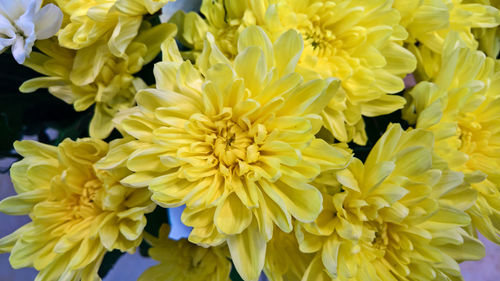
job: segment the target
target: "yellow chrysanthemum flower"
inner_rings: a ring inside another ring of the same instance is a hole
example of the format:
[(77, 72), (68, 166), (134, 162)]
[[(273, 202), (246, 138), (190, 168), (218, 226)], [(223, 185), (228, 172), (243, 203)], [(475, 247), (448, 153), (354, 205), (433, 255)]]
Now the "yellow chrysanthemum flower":
[[(142, 240), (142, 234), (146, 221), (144, 214), (152, 211), (156, 205), (150, 200), (150, 192), (146, 189), (131, 189), (120, 184), (119, 180), (131, 173), (125, 168), (104, 171), (94, 168), (94, 164), (107, 154), (109, 144), (95, 139), (80, 139), (76, 141), (66, 139), (57, 147), (30, 141), (15, 142), (14, 147), (25, 158), (11, 167), (11, 175), (17, 195), (7, 198), (0, 202), (0, 211), (12, 215), (24, 215), (29, 214), (32, 221), (11, 234), (0, 239), (0, 252), (11, 252), (10, 261), (13, 268), (33, 267), (40, 271), (36, 280), (71, 280), (75, 281), (100, 280), (97, 273), (105, 252), (117, 249), (124, 251), (134, 251)], [(110, 143), (111, 149), (120, 142)]]
[(500, 12), (495, 8), (489, 5), (480, 3), (470, 3), (475, 1), (453, 0), (394, 0), (394, 7), (398, 9), (402, 15), (403, 20), (402, 23), (407, 29), (410, 35), (408, 42), (412, 43), (416, 41), (423, 45), (431, 51), (439, 54), (442, 50), (445, 39), (450, 31), (458, 33), (460, 38), (466, 43), (468, 47), (475, 49), (478, 47), (478, 43), (474, 36), (472, 29), (477, 28), (485, 28), (489, 29), (497, 27), (500, 23)]
[(362, 116), (376, 116), (390, 113), (403, 107), (405, 101), (399, 96), (386, 94), (401, 92), (404, 88), (402, 77), (414, 70), (416, 65), (415, 57), (399, 44), (408, 36), (403, 27), (399, 25), (400, 16), (397, 10), (391, 7), (392, 1), (385, 0), (367, 1), (343, 0), (344, 1), (319, 0), (297, 1), (287, 0), (271, 7), (268, 13), (270, 18), (266, 26), (274, 33), (281, 32), (275, 26), (287, 29), (294, 28), (300, 31), (305, 38), (305, 50), (299, 63), (299, 71), (313, 77), (316, 73), (323, 77), (337, 77), (342, 80), (343, 99), (339, 98), (332, 100), (322, 114), (326, 128), (330, 130), (336, 138), (342, 142), (353, 140), (362, 145), (367, 141)]
[(413, 55), (400, 45), (408, 36), (403, 27), (399, 25), (400, 17), (398, 11), (391, 7), (392, 0), (361, 1), (357, 0), (311, 0), (301, 1), (289, 0), (267, 1), (218, 1), (204, 0), (201, 11), (207, 18), (206, 23), (197, 15), (193, 13), (182, 16), (174, 17), (174, 21), (180, 25), (180, 38), (191, 47), (200, 50), (202, 37), (207, 31), (216, 32), (216, 43), (228, 56), (234, 55), (239, 32), (248, 24), (256, 24), (265, 28), (272, 38), (276, 38), (288, 29), (295, 29), (304, 37), (304, 49), (298, 63), (298, 71), (307, 79), (338, 77), (341, 81), (341, 91), (329, 104), (322, 113), (326, 126), (340, 142), (348, 142), (352, 140), (361, 145), (367, 142), (362, 116), (376, 116), (390, 113), (403, 107), (405, 100), (398, 95), (386, 95), (401, 92), (404, 88), (402, 77), (416, 69), (416, 61)]
[(385, 133), (373, 148), (364, 165), (359, 159), (354, 159), (347, 169), (337, 173), (325, 173), (315, 181), (324, 193), (324, 210), (315, 222), (307, 224), (299, 223), (295, 230), (301, 251), (317, 253), (303, 277), (302, 281), (323, 280), (393, 281), (404, 280), (461, 280), (459, 267), (456, 261), (483, 258), (485, 249), (478, 240), (469, 235), (461, 228), (470, 224), (470, 218), (464, 211), (473, 204), (475, 197), (463, 183), (463, 174), (444, 169), (435, 168), (432, 154), (433, 134), (423, 130), (403, 131), (399, 125), (390, 125)]
[(224, 55), (233, 60), (238, 53), (238, 49), (237, 44), (240, 33), (247, 27), (254, 25), (264, 26), (264, 19), (266, 10), (269, 5), (267, 0), (259, 0), (255, 1), (239, 0), (232, 1), (226, 0), (207, 1), (203, 0), (200, 11), (205, 17), (204, 20), (198, 13), (190, 12), (186, 14), (182, 11), (177, 12), (170, 21), (176, 24), (179, 28), (178, 38), (183, 45), (193, 50), (182, 53), (186, 57), (196, 57), (203, 48), (205, 35), (208, 31), (213, 35), (217, 45)]
[(102, 40), (106, 42), (112, 54), (119, 57), (124, 56), (128, 46), (137, 35), (142, 22), (142, 16), (146, 14), (153, 14), (163, 7), (166, 3), (173, 0), (53, 0), (66, 15), (66, 21), (58, 35), (60, 46), (71, 49), (82, 49), (98, 42)]
[(152, 246), (149, 250), (149, 256), (161, 263), (149, 268), (139, 277), (138, 281), (152, 281), (156, 280), (167, 281), (230, 281), (229, 277), (231, 269), (231, 261), (227, 258), (228, 254), (226, 248), (216, 247), (204, 248), (191, 243), (185, 239), (177, 240), (177, 241), (169, 239), (169, 227), (165, 224), (160, 227), (158, 239), (146, 233), (145, 238)]
[(468, 211), (472, 218), (474, 226), (490, 240), (500, 243), (500, 187), (500, 80), (500, 69), (494, 59), (485, 57), (484, 53), (470, 49), (455, 36), (449, 36), (442, 54), (441, 65), (433, 82), (421, 82), (407, 95), (412, 103), (405, 109), (404, 117), (412, 123), (416, 123), (416, 127), (432, 131), (436, 136), (435, 150), (437, 155), (453, 169), (465, 173), (467, 182), (472, 183), (472, 188), (478, 192), (478, 198), (476, 204)]
[(167, 207), (186, 205), (182, 218), (184, 224), (194, 227), (188, 240), (201, 245), (217, 245), (227, 241), (236, 268), (245, 280), (257, 279), (264, 265), (267, 241), (271, 240), (274, 224), (287, 233), (292, 230), (291, 217), (304, 222), (314, 220), (321, 210), (321, 193), (309, 183), (323, 170), (344, 168), (351, 159), (350, 153), (314, 137), (323, 124), (319, 114), (335, 94), (339, 84), (335, 79), (304, 81), (294, 70), (302, 49), (301, 35), (292, 30), (283, 34), (273, 45), (263, 30), (253, 25), (240, 34), (238, 45), (239, 53), (233, 62), (229, 61), (216, 46), (212, 36), (208, 33), (205, 47), (197, 62), (198, 70), (188, 61), (183, 61), (173, 39), (163, 47), (164, 61), (155, 65), (156, 89), (144, 89), (136, 95), (137, 107), (118, 118), (122, 132), (138, 139), (123, 144), (101, 161), (99, 168), (113, 167), (126, 161), (127, 167), (136, 173), (121, 182), (126, 185), (139, 187), (148, 185), (153, 194), (152, 199), (160, 205)]
[(73, 104), (76, 111), (84, 111), (95, 103), (94, 115), (91, 121), (89, 131), (91, 137), (103, 139), (109, 136), (114, 127), (111, 120), (119, 110), (130, 108), (135, 104), (134, 97), (137, 91), (146, 87), (142, 79), (132, 76), (141, 70), (143, 66), (153, 60), (160, 50), (160, 45), (170, 34), (175, 33), (175, 26), (171, 24), (163, 24), (150, 28), (146, 27), (129, 45), (123, 57), (113, 56), (105, 41), (101, 41), (89, 47), (76, 51), (60, 47), (57, 42), (48, 40), (37, 42), (37, 48), (42, 52), (33, 52), (31, 57), (26, 61), (25, 65), (46, 76), (26, 81), (20, 88), (20, 92), (33, 92), (40, 88), (48, 88), (50, 93), (68, 103)]
[(274, 229), (273, 237), (269, 242), (267, 248), (264, 272), (268, 280), (273, 281), (301, 281), (306, 269), (314, 255), (300, 252), (298, 243), (293, 233), (285, 233), (278, 229)]

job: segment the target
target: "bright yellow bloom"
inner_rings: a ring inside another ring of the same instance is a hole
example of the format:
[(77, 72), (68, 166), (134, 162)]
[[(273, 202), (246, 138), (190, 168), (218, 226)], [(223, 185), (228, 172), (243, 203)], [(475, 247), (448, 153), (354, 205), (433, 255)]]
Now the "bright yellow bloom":
[(299, 60), (297, 71), (307, 79), (334, 77), (341, 79), (341, 89), (322, 113), (326, 126), (340, 142), (348, 142), (352, 140), (363, 145), (367, 140), (362, 116), (376, 116), (390, 113), (403, 107), (405, 100), (399, 96), (390, 94), (402, 91), (404, 87), (402, 77), (416, 69), (416, 61), (413, 55), (399, 44), (408, 37), (406, 31), (399, 25), (400, 17), (398, 11), (391, 7), (393, 1), (387, 0), (361, 1), (357, 0), (312, 0), (300, 1), (290, 0), (268, 1), (218, 1), (204, 0), (201, 11), (207, 18), (206, 22), (193, 13), (173, 19), (180, 25), (180, 38), (194, 48), (201, 49), (200, 41), (206, 31), (215, 32), (216, 43), (226, 55), (234, 56), (237, 49), (236, 44), (239, 32), (247, 25), (256, 24), (265, 28), (271, 38), (275, 38), (289, 29), (296, 29), (304, 37), (304, 50)]
[(408, 31), (410, 36), (408, 41), (412, 42), (417, 41), (433, 52), (437, 53), (441, 53), (445, 39), (450, 31), (458, 32), (459, 36), (466, 44), (470, 48), (476, 49), (478, 44), (472, 31), (473, 28), (486, 28), (490, 29), (496, 27), (500, 24), (500, 12), (495, 8), (488, 5), (477, 3), (470, 3), (475, 1), (453, 0), (395, 0), (394, 7), (398, 9), (401, 13), (403, 18), (403, 23)]
[(298, 29), (305, 39), (305, 50), (299, 62), (299, 71), (312, 78), (318, 74), (322, 77), (338, 77), (342, 82), (343, 98), (338, 97), (330, 102), (322, 114), (326, 128), (330, 130), (336, 138), (342, 142), (353, 140), (362, 145), (367, 141), (362, 116), (376, 116), (390, 113), (403, 107), (405, 101), (399, 96), (386, 94), (401, 92), (404, 88), (402, 77), (414, 70), (416, 65), (415, 58), (399, 44), (408, 36), (403, 27), (399, 25), (400, 16), (397, 10), (391, 7), (392, 1), (384, 0), (367, 1), (345, 0), (317, 0), (299, 1), (287, 0), (271, 7), (267, 14), (272, 19), (267, 22), (268, 29), (274, 34), (282, 31), (274, 26), (286, 29), (291, 28)]
[(169, 232), (169, 227), (165, 224), (160, 227), (158, 239), (146, 233), (145, 239), (153, 246), (149, 250), (150, 257), (160, 262), (159, 264), (149, 268), (139, 277), (138, 281), (152, 281), (156, 280), (167, 281), (230, 281), (229, 276), (231, 269), (231, 263), (227, 257), (228, 255), (226, 248), (216, 247), (204, 248), (191, 243), (184, 239), (176, 241), (168, 238)]
[(138, 139), (126, 143), (119, 147), (100, 163), (99, 168), (113, 167), (126, 161), (127, 167), (136, 173), (121, 182), (127, 185), (140, 187), (148, 185), (153, 194), (152, 199), (162, 207), (187, 206), (182, 215), (183, 224), (194, 227), (189, 237), (189, 241), (203, 245), (217, 245), (227, 241), (235, 266), (245, 280), (257, 279), (264, 265), (267, 241), (271, 240), (274, 224), (287, 233), (292, 230), (291, 218), (306, 222), (314, 220), (321, 210), (321, 193), (309, 183), (323, 170), (344, 168), (352, 157), (346, 150), (332, 146), (314, 136), (322, 126), (320, 113), (337, 90), (339, 83), (334, 79), (319, 79), (306, 82), (294, 70), (302, 49), (301, 35), (292, 30), (283, 34), (273, 45), (262, 29), (254, 26), (246, 29), (240, 35), (238, 45), (239, 53), (231, 63), (216, 46), (212, 35), (208, 34), (204, 49), (197, 62), (198, 70), (188, 61), (183, 61), (173, 39), (163, 46), (164, 60), (155, 66), (156, 89), (144, 89), (135, 96), (139, 106), (119, 118), (121, 131)]
[(171, 34), (175, 32), (175, 26), (167, 23), (150, 28), (145, 28), (129, 45), (123, 57), (113, 56), (105, 41), (100, 41), (89, 47), (76, 51), (63, 48), (54, 41), (39, 41), (37, 47), (41, 52), (33, 52), (31, 57), (26, 61), (25, 65), (46, 76), (26, 81), (20, 88), (20, 92), (33, 92), (40, 88), (48, 88), (50, 93), (68, 103), (73, 104), (76, 111), (84, 111), (95, 103), (94, 115), (91, 121), (89, 131), (91, 137), (103, 139), (109, 135), (114, 127), (111, 120), (119, 110), (130, 108), (135, 104), (134, 97), (138, 90), (147, 87), (142, 80), (132, 75), (139, 72), (143, 66), (151, 61), (160, 52), (160, 44)]
[(438, 156), (449, 165), (451, 169), (464, 172), (467, 180), (478, 193), (477, 203), (468, 211), (473, 220), (473, 225), (479, 229), (488, 239), (500, 243), (500, 227), (498, 223), (500, 219), (500, 90), (500, 74), (499, 67), (494, 59), (485, 57), (484, 53), (470, 49), (455, 36), (450, 36), (445, 45), (441, 65), (433, 82), (421, 82), (407, 95), (412, 100), (410, 105), (405, 111), (404, 117), (411, 122), (416, 123), (416, 127), (432, 131), (436, 136), (435, 150)]
[(59, 42), (62, 47), (73, 49), (82, 49), (103, 40), (107, 42), (109, 49), (113, 55), (120, 57), (124, 55), (128, 46), (137, 35), (142, 22), (142, 16), (146, 14), (153, 14), (159, 10), (165, 4), (172, 0), (54, 0), (66, 15), (66, 23), (58, 34)]
[(303, 281), (318, 280), (396, 281), (401, 280), (461, 280), (459, 267), (456, 261), (483, 258), (484, 248), (479, 241), (466, 233), (462, 228), (470, 224), (470, 219), (465, 211), (474, 201), (475, 197), (463, 183), (463, 174), (435, 167), (432, 154), (433, 134), (423, 130), (403, 131), (399, 125), (390, 125), (385, 133), (373, 148), (364, 165), (359, 159), (354, 159), (347, 169), (337, 173), (325, 173), (315, 182), (324, 191), (324, 210), (313, 224), (300, 224), (295, 228), (301, 251), (317, 253), (306, 272)]
[(183, 45), (192, 49), (193, 51), (184, 53), (189, 57), (196, 57), (198, 53), (202, 51), (204, 43), (204, 39), (207, 32), (212, 34), (218, 47), (227, 58), (234, 59), (238, 53), (238, 49), (237, 44), (240, 33), (247, 27), (253, 25), (263, 26), (265, 24), (264, 19), (266, 10), (269, 5), (267, 0), (259, 0), (255, 1), (243, 0), (221, 0), (211, 1), (203, 0), (200, 12), (205, 16), (205, 20), (201, 18), (198, 13), (190, 12), (186, 14), (182, 11), (177, 12), (171, 19), (179, 28), (178, 38)]
[(313, 257), (313, 255), (300, 252), (298, 243), (293, 233), (285, 233), (276, 228), (273, 234), (273, 238), (269, 241), (266, 256), (264, 272), (268, 280), (273, 281), (300, 281)]
[[(17, 195), (7, 198), (0, 202), (0, 211), (12, 215), (24, 215), (29, 214), (32, 221), (0, 240), (0, 252), (11, 252), (10, 261), (13, 268), (33, 267), (40, 271), (36, 280), (71, 280), (75, 281), (100, 280), (97, 273), (105, 252), (116, 249), (133, 252), (142, 240), (142, 234), (146, 221), (144, 214), (152, 211), (156, 205), (150, 200), (150, 192), (146, 189), (131, 189), (120, 184), (119, 180), (131, 173), (125, 168), (104, 171), (94, 168), (94, 164), (108, 152), (108, 144), (97, 139), (80, 139), (76, 141), (66, 139), (57, 147), (46, 145), (32, 141), (15, 142), (14, 147), (25, 158), (11, 167), (11, 175)], [(116, 141), (110, 144), (111, 149), (120, 143)]]

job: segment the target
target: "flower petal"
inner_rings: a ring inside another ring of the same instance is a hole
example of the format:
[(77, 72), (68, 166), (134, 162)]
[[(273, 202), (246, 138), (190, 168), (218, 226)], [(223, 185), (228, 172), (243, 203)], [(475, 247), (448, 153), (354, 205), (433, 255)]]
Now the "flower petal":
[(42, 40), (50, 38), (58, 32), (61, 26), (63, 18), (63, 14), (61, 10), (56, 5), (49, 3), (41, 8), (36, 14), (34, 18), (36, 36), (38, 40)]
[(214, 215), (214, 222), (220, 232), (229, 235), (234, 235), (239, 234), (243, 231), (249, 226), (252, 221), (252, 214), (250, 210), (244, 205), (236, 194), (237, 193), (231, 193), (224, 201), (219, 204)]
[(261, 235), (255, 222), (240, 234), (228, 236), (227, 242), (233, 262), (238, 272), (243, 279), (251, 281), (254, 280), (258, 280), (261, 272), (264, 266), (266, 251), (266, 241)]

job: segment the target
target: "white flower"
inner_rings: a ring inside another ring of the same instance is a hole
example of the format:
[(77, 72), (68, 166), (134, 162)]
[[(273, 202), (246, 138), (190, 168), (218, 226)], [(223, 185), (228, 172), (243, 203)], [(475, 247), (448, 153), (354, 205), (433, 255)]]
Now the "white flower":
[(16, 61), (20, 64), (24, 63), (25, 59), (30, 55), (35, 40), (40, 39), (47, 39), (54, 35), (59, 29), (62, 23), (63, 15), (60, 9), (55, 4), (49, 4), (41, 7), (43, 0), (0, 0), (0, 54), (12, 45), (12, 53)]

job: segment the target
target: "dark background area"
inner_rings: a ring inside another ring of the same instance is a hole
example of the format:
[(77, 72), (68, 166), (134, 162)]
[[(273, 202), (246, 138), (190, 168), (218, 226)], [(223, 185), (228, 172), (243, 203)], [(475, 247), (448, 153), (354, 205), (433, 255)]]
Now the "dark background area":
[[(91, 117), (91, 109), (83, 112), (76, 112), (72, 106), (53, 96), (45, 88), (33, 93), (20, 93), (18, 89), (21, 84), (27, 80), (41, 75), (24, 66), (17, 64), (10, 54), (4, 53), (0, 57), (0, 158), (7, 157), (17, 157), (17, 155), (13, 150), (13, 141), (21, 139), (23, 135), (36, 136), (38, 140), (45, 143), (56, 144), (66, 137), (75, 138), (88, 136), (88, 127)], [(59, 131), (57, 138), (51, 140), (47, 133), (48, 127)]]

